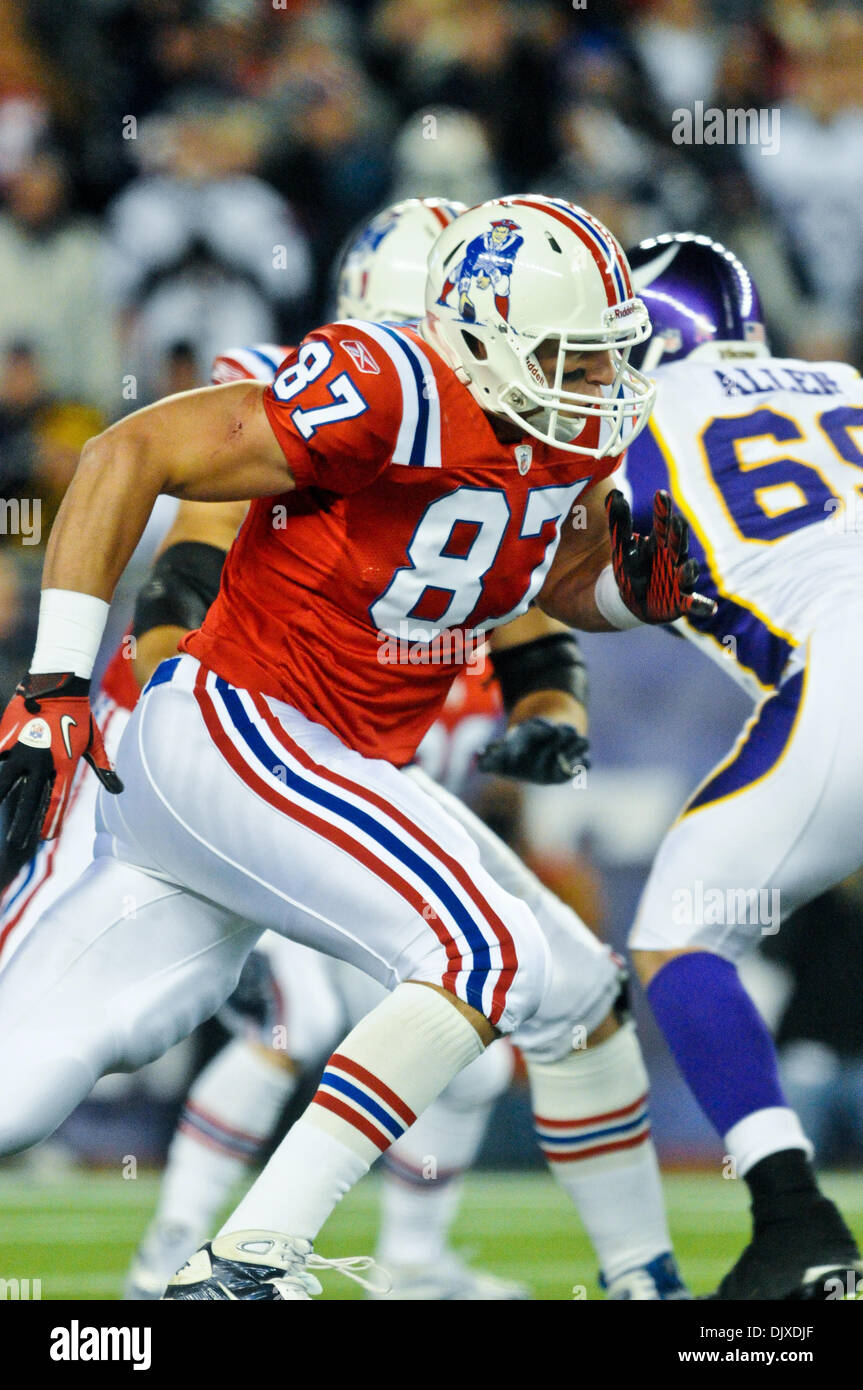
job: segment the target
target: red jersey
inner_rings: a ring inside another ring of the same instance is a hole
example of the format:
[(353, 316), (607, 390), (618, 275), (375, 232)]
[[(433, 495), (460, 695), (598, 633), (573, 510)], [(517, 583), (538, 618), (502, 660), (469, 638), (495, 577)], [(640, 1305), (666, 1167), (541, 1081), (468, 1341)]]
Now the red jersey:
[(465, 798), (471, 777), (476, 774), (476, 757), (493, 739), (502, 733), (505, 720), (500, 688), (489, 664), (484, 671), (461, 672), (452, 683), (439, 715), (426, 734), (417, 751), (417, 761), (426, 773), (456, 795)]
[(128, 654), (125, 637), (106, 667), (101, 683), (100, 689), (122, 708), (131, 711), (137, 702), (141, 691), (134, 674), (133, 663)]
[(284, 700), (364, 755), (405, 764), (439, 713), (454, 677), (471, 659), (483, 630), (523, 614), (542, 586), (559, 541), (561, 525), (579, 495), (617, 466), (618, 458), (597, 461), (555, 449), (526, 435), (519, 445), (499, 443), (485, 414), (448, 365), (413, 329), (346, 320), (317, 330), (289, 355), (263, 398), (266, 413), (295, 479), (295, 491), (254, 502), (225, 563), (220, 593), (199, 630), (186, 636), (180, 645), (230, 683)]

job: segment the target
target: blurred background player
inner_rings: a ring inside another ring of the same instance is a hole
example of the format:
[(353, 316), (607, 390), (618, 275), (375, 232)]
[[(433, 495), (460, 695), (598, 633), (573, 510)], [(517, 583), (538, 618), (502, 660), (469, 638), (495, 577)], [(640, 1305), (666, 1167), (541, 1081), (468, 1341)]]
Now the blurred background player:
[(858, 1247), (833, 1203), (821, 1193), (809, 1162), (813, 1148), (782, 1092), (773, 1042), (737, 973), (737, 960), (790, 915), (863, 864), (859, 769), (863, 749), (853, 692), (863, 677), (861, 658), (863, 547), (859, 518), (863, 389), (858, 371), (842, 363), (773, 358), (768, 351), (757, 290), (747, 270), (731, 252), (706, 237), (683, 234), (649, 239), (632, 252), (633, 277), (650, 310), (654, 337), (636, 355), (658, 382), (657, 403), (648, 428), (629, 450), (625, 469), (638, 531), (647, 525), (655, 488), (668, 488), (693, 527), (693, 550), (717, 608), (710, 618), (690, 616), (675, 627), (742, 682), (759, 703), (730, 753), (696, 790), (662, 843), (641, 900), (629, 943), (654, 1014), (691, 1089), (718, 1133), (752, 1196), (753, 1240), (714, 1295), (723, 1299), (826, 1298), (825, 1278), (860, 1268)]

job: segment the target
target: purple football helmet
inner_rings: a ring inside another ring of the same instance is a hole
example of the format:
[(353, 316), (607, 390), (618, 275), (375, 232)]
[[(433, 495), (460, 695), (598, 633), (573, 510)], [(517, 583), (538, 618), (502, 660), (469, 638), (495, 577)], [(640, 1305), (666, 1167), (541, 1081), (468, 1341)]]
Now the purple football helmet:
[(767, 356), (768, 349), (758, 292), (746, 268), (733, 253), (707, 236), (679, 232), (644, 240), (628, 253), (634, 291), (648, 307), (653, 330), (651, 338), (631, 350), (630, 361), (643, 372), (696, 354), (716, 360)]

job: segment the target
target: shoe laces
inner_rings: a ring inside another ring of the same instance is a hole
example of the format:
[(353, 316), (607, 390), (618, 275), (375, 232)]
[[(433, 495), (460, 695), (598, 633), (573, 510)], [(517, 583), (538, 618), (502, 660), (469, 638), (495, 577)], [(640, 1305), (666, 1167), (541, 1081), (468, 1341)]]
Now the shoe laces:
[[(389, 1293), (392, 1289), (392, 1279), (385, 1269), (371, 1256), (360, 1256), (327, 1258), (313, 1252), (307, 1258), (306, 1265), (307, 1269), (328, 1269), (339, 1273), (368, 1291), (381, 1294)], [(363, 1277), (363, 1271), (374, 1271), (373, 1276), (367, 1279)]]
[[(327, 1258), (315, 1253), (310, 1241), (301, 1237), (280, 1237), (268, 1232), (249, 1231), (238, 1233), (231, 1237), (234, 1244), (230, 1258), (242, 1260), (245, 1251), (258, 1247), (257, 1254), (280, 1269), (280, 1276), (267, 1281), (280, 1290), (300, 1289), (313, 1295), (322, 1293), (320, 1283), (311, 1271), (328, 1269), (340, 1273), (371, 1292), (386, 1293), (391, 1290), (392, 1282), (386, 1271), (370, 1256)], [(371, 1279), (362, 1278), (362, 1271), (375, 1270), (375, 1276)]]

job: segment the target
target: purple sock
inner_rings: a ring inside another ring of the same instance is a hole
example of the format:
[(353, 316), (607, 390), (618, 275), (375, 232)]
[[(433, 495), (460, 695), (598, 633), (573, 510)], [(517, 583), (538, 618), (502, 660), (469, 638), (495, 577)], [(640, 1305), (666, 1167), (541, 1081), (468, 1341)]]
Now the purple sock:
[(721, 1137), (746, 1116), (764, 1108), (788, 1105), (780, 1085), (775, 1047), (766, 1026), (744, 988), (734, 964), (709, 952), (701, 951), (676, 956), (657, 973), (646, 990), (657, 1022), (689, 1087)]

